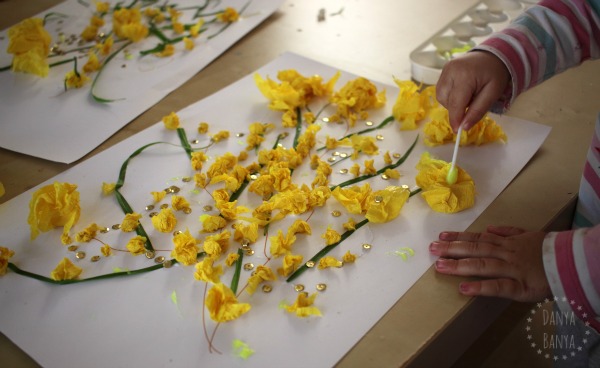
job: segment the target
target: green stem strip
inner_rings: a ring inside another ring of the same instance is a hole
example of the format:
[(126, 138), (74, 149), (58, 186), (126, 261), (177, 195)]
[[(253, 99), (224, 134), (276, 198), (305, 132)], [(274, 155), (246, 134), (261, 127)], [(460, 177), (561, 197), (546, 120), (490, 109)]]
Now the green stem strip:
[(235, 267), (235, 271), (233, 277), (231, 281), (231, 285), (230, 289), (232, 290), (234, 294), (237, 294), (237, 292), (241, 271), (243, 260), (244, 253), (242, 249), (240, 248), (237, 253), (239, 257), (236, 261)]
[[(340, 141), (344, 139), (349, 138), (355, 135), (360, 135), (371, 132), (372, 131), (378, 130), (384, 127), (394, 120), (394, 116), (390, 116), (386, 118), (381, 122), (381, 123), (376, 126), (362, 130), (357, 132), (351, 133), (337, 140)], [(317, 151), (321, 151), (326, 149), (325, 145), (324, 147), (317, 148)]]
[(109, 99), (98, 97), (94, 91), (96, 84), (104, 69), (107, 64), (120, 52), (126, 47), (132, 44), (132, 42), (127, 42), (118, 49), (106, 58), (106, 59), (99, 70), (94, 79), (91, 86), (91, 95), (96, 102), (104, 103), (108, 103), (123, 99), (124, 98), (118, 99)]
[(379, 175), (383, 173), (388, 169), (393, 169), (401, 165), (408, 157), (416, 145), (419, 137), (417, 134), (417, 136), (412, 144), (403, 156), (401, 157), (394, 163), (386, 166), (377, 171), (375, 174), (363, 175), (333, 186), (329, 189), (333, 190), (337, 187), (343, 187), (354, 184), (373, 177)]

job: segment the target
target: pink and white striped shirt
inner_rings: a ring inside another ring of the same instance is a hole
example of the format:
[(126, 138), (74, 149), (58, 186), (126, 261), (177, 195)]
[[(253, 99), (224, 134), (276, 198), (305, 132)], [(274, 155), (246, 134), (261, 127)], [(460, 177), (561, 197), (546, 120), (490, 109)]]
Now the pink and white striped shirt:
[[(578, 65), (588, 59), (600, 58), (600, 0), (544, 0), (528, 9), (504, 30), (492, 36), (475, 49), (491, 52), (503, 61), (511, 74), (512, 82), (502, 98), (494, 104), (492, 111), (504, 112), (515, 98), (524, 91), (567, 69)], [(600, 114), (588, 154), (582, 179), (574, 225), (575, 230), (549, 233), (544, 241), (543, 256), (545, 271), (555, 297), (567, 298), (574, 313), (600, 333)]]

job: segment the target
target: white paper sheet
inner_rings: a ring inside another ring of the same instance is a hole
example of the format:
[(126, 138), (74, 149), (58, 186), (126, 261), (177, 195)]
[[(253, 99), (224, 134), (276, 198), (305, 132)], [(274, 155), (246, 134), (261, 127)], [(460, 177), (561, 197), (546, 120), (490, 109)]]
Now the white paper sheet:
[[(97, 96), (109, 99), (118, 99), (112, 103), (104, 104), (94, 101), (90, 95), (90, 83), (81, 88), (64, 91), (63, 80), (66, 73), (73, 68), (72, 63), (52, 67), (47, 78), (7, 71), (0, 73), (0, 130), (0, 147), (57, 162), (72, 163), (88, 153), (116, 132), (205, 67), (252, 29), (274, 12), (282, 4), (281, 0), (229, 0), (225, 1), (210, 1), (205, 13), (223, 10), (227, 5), (239, 10), (248, 3), (240, 19), (214, 38), (208, 39), (223, 27), (223, 23), (211, 24), (205, 32), (195, 39), (195, 49), (185, 52), (182, 41), (175, 45), (176, 52), (172, 57), (161, 58), (151, 55), (138, 57), (139, 51), (153, 49), (160, 41), (152, 36), (128, 47), (113, 58), (103, 70), (95, 89)], [(87, 7), (77, 0), (69, 0), (39, 15), (42, 19), (46, 13), (60, 13), (69, 17), (49, 17), (45, 28), (52, 34), (53, 44), (61, 40), (60, 33), (67, 39), (73, 34), (79, 35), (88, 23), (95, 5)], [(12, 55), (6, 53), (9, 40), (6, 30), (0, 33), (0, 66), (11, 65)], [(50, 58), (50, 64), (74, 56), (85, 56), (78, 61), (79, 72), (87, 59), (86, 53), (72, 53), (62, 56)], [(195, 11), (183, 11), (181, 23), (193, 23), (197, 21), (191, 19)], [(176, 3), (181, 8), (190, 5), (201, 6), (204, 2), (183, 0)], [(78, 48), (76, 42), (71, 45), (61, 44), (61, 50)], [(110, 29), (110, 16), (106, 16), (107, 25), (100, 29), (107, 33)], [(117, 49), (124, 43), (115, 43), (113, 50)], [(171, 37), (170, 31), (164, 30), (166, 36)]]
[[(9, 272), (0, 279), (0, 330), (44, 367), (138, 367), (142, 366), (317, 367), (333, 366), (413, 284), (434, 261), (426, 248), (441, 230), (465, 230), (512, 180), (537, 151), (549, 132), (549, 127), (503, 116), (498, 120), (508, 136), (508, 142), (461, 148), (458, 163), (474, 177), (477, 189), (476, 205), (466, 211), (451, 215), (434, 213), (419, 195), (412, 197), (395, 220), (386, 224), (370, 224), (362, 228), (329, 254), (339, 257), (348, 250), (360, 256), (356, 262), (339, 269), (309, 270), (293, 283), (302, 283), (311, 294), (317, 283), (326, 283), (327, 291), (318, 294), (315, 303), (324, 316), (301, 319), (279, 308), (281, 302), (293, 303), (297, 294), (293, 285), (280, 280), (272, 283), (273, 291), (265, 294), (259, 289), (252, 297), (243, 292), (238, 300), (252, 304), (250, 312), (233, 322), (221, 324), (214, 335), (214, 346), (223, 353), (209, 353), (203, 330), (202, 301), (206, 284), (193, 279), (194, 268), (178, 266), (126, 278), (62, 286), (54, 286)], [(99, 253), (100, 243), (81, 244), (88, 257), (80, 261), (59, 242), (61, 229), (42, 234), (34, 241), (29, 241), (28, 203), (35, 188), (0, 206), (0, 244), (16, 251), (12, 261), (23, 269), (47, 275), (64, 256), (68, 257), (85, 269), (82, 278), (110, 272), (116, 267), (133, 270), (154, 264), (143, 256), (135, 257), (122, 253), (92, 264), (88, 258)], [(193, 183), (182, 183), (181, 178), (192, 174), (187, 157), (180, 147), (159, 145), (134, 158), (129, 165), (123, 193), (134, 209), (144, 214), (142, 222), (157, 249), (172, 249), (171, 234), (160, 234), (153, 229), (144, 207), (152, 201), (149, 193), (176, 184), (182, 188), (181, 193), (194, 205), (191, 215), (178, 214), (178, 230), (188, 229), (201, 240), (199, 216), (203, 214), (202, 206), (213, 203), (205, 191), (195, 192)], [(235, 133), (247, 133), (248, 124), (256, 121), (280, 124), (281, 113), (268, 110), (268, 102), (258, 91), (250, 75), (229, 87), (178, 112), (190, 139), (201, 139), (197, 147), (207, 143), (207, 138), (196, 134), (198, 122), (209, 121), (211, 134), (226, 128), (233, 136), (209, 148), (211, 159), (227, 151), (237, 153), (246, 148), (245, 137), (235, 137)], [(81, 194), (82, 215), (75, 232), (93, 222), (108, 227), (121, 221), (123, 215), (113, 197), (102, 197), (100, 190), (102, 182), (115, 182), (122, 162), (139, 147), (154, 141), (178, 142), (177, 135), (158, 124), (101, 153), (45, 183), (57, 181), (77, 183)], [(324, 208), (318, 208), (310, 218), (312, 236), (299, 235), (293, 250), (308, 259), (324, 246), (321, 236), (329, 225), (342, 233), (341, 224), (350, 217), (332, 197)], [(401, 179), (386, 181), (378, 177), (368, 180), (373, 188), (380, 189), (388, 185), (415, 185), (415, 164), (425, 150), (445, 160), (451, 160), (453, 144), (428, 149), (421, 137), (413, 153), (400, 167)], [(304, 75), (319, 74), (328, 80), (337, 70), (293, 54), (285, 54), (257, 72), (275, 79), (278, 70), (294, 68)], [(404, 153), (420, 131), (400, 131), (395, 122), (381, 131), (380, 152)], [(387, 91), (388, 105), (372, 114), (369, 119), (377, 123), (389, 116), (398, 91), (394, 86), (377, 84)], [(232, 339), (244, 340), (255, 353), (246, 361), (232, 354)], [(255, 254), (243, 260), (258, 265), (266, 261), (262, 247), (270, 245), (262, 235), (253, 246)], [(105, 242), (122, 249), (131, 235), (113, 231), (100, 236)], [(346, 126), (322, 124), (318, 137), (320, 148), (327, 134), (338, 137), (345, 133)], [(314, 174), (309, 170), (299, 169), (294, 172), (295, 182), (311, 182)], [(334, 166), (333, 183), (350, 178), (337, 172), (352, 165), (347, 161)], [(270, 225), (269, 236), (286, 227), (297, 217)], [(394, 253), (404, 247), (411, 247), (416, 254), (405, 259)], [(336, 91), (355, 76), (344, 72), (336, 85)], [(267, 135), (264, 147), (272, 147), (279, 129)], [(246, 192), (238, 202), (253, 207), (256, 203)], [(208, 335), (213, 333), (216, 324), (205, 314)], [(228, 285), (234, 271), (228, 268), (221, 281)], [(271, 260), (268, 265), (275, 270), (282, 263), (280, 258)], [(281, 143), (291, 147), (293, 133)], [(244, 285), (249, 273), (243, 270), (240, 285)], [(332, 210), (341, 210), (343, 215), (336, 218), (331, 215)], [(363, 251), (362, 243), (372, 244), (372, 250)], [(173, 292), (178, 296), (177, 306), (170, 298)], [(382, 166), (380, 154), (375, 161), (376, 168)], [(322, 101), (312, 106), (315, 112), (322, 105)], [(364, 129), (362, 121), (355, 129)], [(170, 252), (158, 252), (168, 258)], [(298, 217), (306, 220), (308, 213)], [(354, 215), (356, 222), (363, 217)], [(362, 165), (364, 156), (357, 161)]]

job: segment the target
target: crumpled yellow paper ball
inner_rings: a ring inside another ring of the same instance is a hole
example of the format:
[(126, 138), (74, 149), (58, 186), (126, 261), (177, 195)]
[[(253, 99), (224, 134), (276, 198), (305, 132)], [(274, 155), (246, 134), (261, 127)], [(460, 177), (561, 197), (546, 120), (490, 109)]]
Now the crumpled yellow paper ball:
[(419, 162), (416, 167), (419, 171), (416, 177), (416, 183), (422, 190), (421, 194), (431, 208), (435, 211), (445, 213), (456, 213), (474, 206), (476, 193), (474, 181), (467, 172), (457, 166), (458, 172), (458, 178), (455, 184), (449, 185), (446, 180), (447, 174), (450, 168), (451, 164), (442, 160), (432, 158), (428, 152), (423, 153)]
[(75, 184), (55, 182), (54, 184), (47, 185), (35, 191), (29, 205), (30, 210), (28, 218), (28, 222), (31, 230), (31, 240), (35, 239), (41, 232), (46, 232), (56, 227), (63, 226), (63, 234), (68, 234), (69, 231), (78, 220), (80, 215), (80, 204), (79, 193)]

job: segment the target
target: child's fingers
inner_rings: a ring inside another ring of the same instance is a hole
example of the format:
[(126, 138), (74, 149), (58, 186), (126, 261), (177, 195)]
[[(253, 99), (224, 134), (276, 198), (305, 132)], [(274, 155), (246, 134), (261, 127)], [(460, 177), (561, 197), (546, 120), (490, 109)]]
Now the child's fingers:
[(471, 258), (475, 257), (496, 258), (504, 260), (507, 260), (502, 253), (505, 253), (503, 249), (491, 243), (484, 242), (462, 241), (454, 241), (450, 242), (440, 241), (435, 241), (430, 244), (429, 249), (430, 253), (441, 257), (458, 258)]
[(526, 232), (527, 231), (521, 228), (510, 226), (495, 226), (491, 225), (487, 227), (487, 232), (500, 236), (505, 237), (520, 235)]
[(512, 273), (513, 269), (508, 267), (505, 261), (493, 258), (474, 258), (454, 259), (440, 258), (435, 263), (435, 267), (438, 272), (451, 275), (467, 276), (471, 276), (491, 278), (506, 277), (513, 278), (517, 276)]
[(456, 241), (479, 242), (483, 242), (492, 244), (496, 245), (500, 245), (505, 240), (504, 237), (491, 233), (466, 232), (462, 232), (444, 231), (439, 234), (439, 240), (449, 242)]

